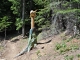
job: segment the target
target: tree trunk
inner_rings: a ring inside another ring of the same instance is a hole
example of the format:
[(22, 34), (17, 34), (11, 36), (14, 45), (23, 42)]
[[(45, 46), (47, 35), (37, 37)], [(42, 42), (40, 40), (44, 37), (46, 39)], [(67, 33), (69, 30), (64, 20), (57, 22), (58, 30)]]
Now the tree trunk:
[(33, 9), (33, 5), (32, 0), (30, 2), (30, 10), (33, 10), (32, 7)]
[(23, 0), (22, 6), (23, 4), (22, 9), (22, 23), (23, 21), (22, 30), (22, 35), (24, 38), (25, 34), (25, 18), (24, 20), (25, 14), (25, 0)]
[(5, 29), (5, 41), (6, 39), (6, 27)]

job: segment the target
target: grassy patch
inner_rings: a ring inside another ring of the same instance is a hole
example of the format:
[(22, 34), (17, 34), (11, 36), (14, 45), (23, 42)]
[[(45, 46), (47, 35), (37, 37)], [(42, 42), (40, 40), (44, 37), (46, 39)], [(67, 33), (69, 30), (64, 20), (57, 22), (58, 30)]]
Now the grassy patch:
[(80, 60), (80, 54), (77, 54), (78, 60)]
[(72, 49), (71, 48), (70, 46), (66, 46), (68, 45), (64, 42), (60, 43), (57, 43), (55, 47), (57, 51), (58, 49), (59, 53), (63, 53)]
[(68, 46), (67, 42), (63, 41), (61, 43), (57, 43), (55, 46), (55, 49), (60, 53), (64, 53), (71, 50), (73, 51), (74, 50), (78, 50), (79, 49), (79, 45), (74, 43), (70, 43)]
[(55, 48), (59, 53), (64, 53), (71, 50), (73, 51), (74, 50), (78, 50), (80, 45), (78, 43), (74, 42), (72, 42), (72, 41), (74, 37), (65, 38), (67, 37), (65, 36), (64, 35), (65, 39), (63, 39), (61, 43), (56, 43)]
[(55, 47), (57, 51), (58, 50), (62, 48), (65, 48), (66, 46), (66, 44), (64, 43), (57, 43)]
[(40, 50), (39, 49), (36, 53), (38, 56), (40, 54)]
[(70, 56), (66, 55), (65, 58), (65, 60), (73, 60), (74, 56), (72, 55)]
[(39, 60), (42, 55), (39, 53), (41, 53), (39, 49), (36, 53), (38, 57)]
[(80, 54), (77, 54), (77, 57), (80, 58)]
[(71, 46), (71, 50), (78, 50), (79, 49), (79, 45), (77, 44), (71, 44), (70, 48)]
[(66, 40), (63, 40), (66, 42), (70, 42), (73, 38), (74, 37), (69, 37), (71, 38), (67, 38)]

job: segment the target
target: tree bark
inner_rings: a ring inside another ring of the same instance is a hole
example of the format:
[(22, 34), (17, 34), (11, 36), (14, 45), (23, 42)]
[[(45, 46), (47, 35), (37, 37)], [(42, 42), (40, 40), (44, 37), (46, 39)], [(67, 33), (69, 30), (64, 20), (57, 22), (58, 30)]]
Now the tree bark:
[(22, 6), (23, 4), (22, 9), (22, 20), (23, 24), (22, 25), (22, 35), (24, 38), (25, 34), (25, 18), (24, 20), (25, 16), (25, 0), (23, 0)]
[(6, 27), (5, 29), (5, 41), (6, 39)]

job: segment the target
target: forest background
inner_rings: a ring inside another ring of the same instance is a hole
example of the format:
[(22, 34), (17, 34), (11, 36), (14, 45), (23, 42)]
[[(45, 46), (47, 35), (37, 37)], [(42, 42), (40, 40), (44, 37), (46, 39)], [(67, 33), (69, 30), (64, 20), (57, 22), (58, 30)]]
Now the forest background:
[(12, 34), (16, 33), (21, 34), (22, 32), (22, 36), (25, 36), (28, 31), (29, 33), (30, 25), (30, 20), (31, 22), (30, 15), (30, 11), (33, 10), (37, 10), (35, 21), (35, 25), (36, 29), (38, 32), (42, 31), (47, 30), (49, 29), (52, 34), (53, 30), (52, 28), (55, 27), (55, 29), (56, 33), (60, 33), (60, 32), (68, 30), (70, 32), (74, 32), (74, 26), (76, 26), (76, 28), (78, 32), (78, 33), (75, 34), (79, 34), (80, 30), (80, 0), (1, 0), (0, 3), (0, 36), (2, 36), (6, 38), (10, 33)]

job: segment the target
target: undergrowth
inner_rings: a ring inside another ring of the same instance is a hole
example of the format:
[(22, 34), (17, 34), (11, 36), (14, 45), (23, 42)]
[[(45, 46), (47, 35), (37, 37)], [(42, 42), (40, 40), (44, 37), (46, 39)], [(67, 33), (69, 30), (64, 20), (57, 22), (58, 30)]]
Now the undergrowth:
[(74, 56), (72, 55), (70, 56), (66, 55), (65, 58), (65, 60), (73, 60)]
[[(61, 54), (65, 53), (69, 51), (78, 50), (79, 48), (79, 44), (75, 43), (71, 43), (72, 38), (68, 38), (70, 39), (62, 40), (62, 42), (56, 44), (55, 47), (56, 51)], [(69, 43), (71, 44), (66, 44)]]

